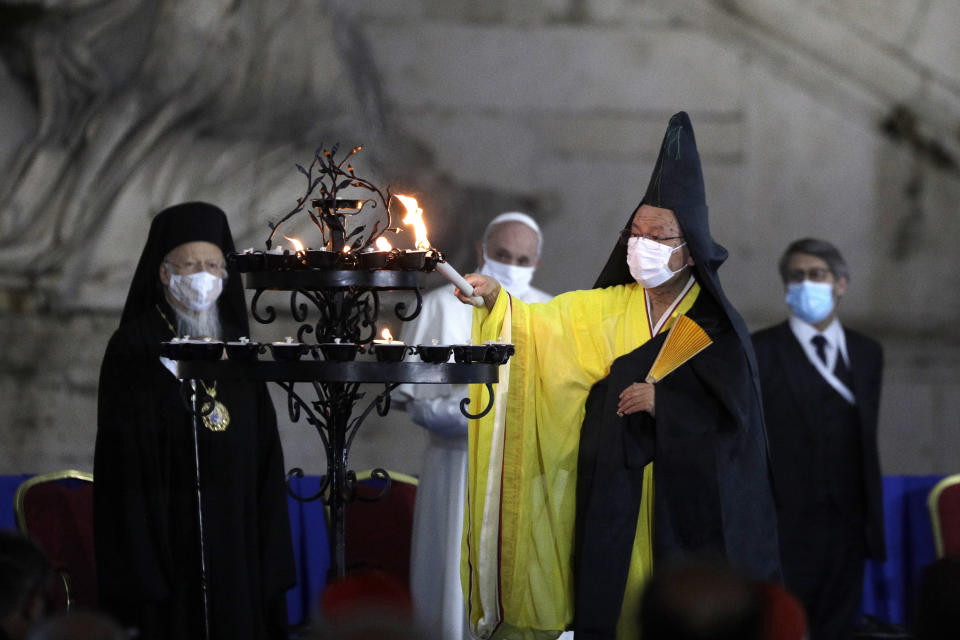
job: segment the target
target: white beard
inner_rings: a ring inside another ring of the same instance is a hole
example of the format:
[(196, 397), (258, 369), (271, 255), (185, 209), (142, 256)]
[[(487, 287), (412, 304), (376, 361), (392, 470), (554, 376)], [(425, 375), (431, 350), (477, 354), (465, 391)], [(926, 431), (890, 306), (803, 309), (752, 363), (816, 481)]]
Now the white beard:
[(185, 312), (174, 307), (178, 335), (182, 337), (189, 336), (193, 338), (209, 337), (217, 339), (222, 338), (222, 331), (217, 304), (213, 304), (209, 308), (194, 312)]

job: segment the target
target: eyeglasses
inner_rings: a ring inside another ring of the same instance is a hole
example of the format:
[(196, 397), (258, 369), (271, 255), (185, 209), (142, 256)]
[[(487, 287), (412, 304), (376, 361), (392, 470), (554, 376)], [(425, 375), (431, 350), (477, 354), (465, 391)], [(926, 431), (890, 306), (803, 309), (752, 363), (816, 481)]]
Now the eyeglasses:
[(166, 264), (175, 268), (180, 273), (185, 275), (198, 273), (204, 271), (216, 276), (223, 278), (227, 275), (224, 263), (217, 261), (207, 261), (205, 262), (189, 260), (181, 263), (177, 263), (167, 262)]
[(631, 238), (644, 238), (663, 244), (667, 244), (667, 241), (676, 240), (682, 240), (684, 236), (668, 236), (664, 237), (660, 236), (643, 234), (634, 234), (632, 230), (628, 228), (620, 231), (618, 243), (625, 246), (626, 246)]
[(793, 269), (788, 271), (786, 275), (787, 282), (792, 283), (799, 283), (805, 280), (809, 280), (813, 282), (824, 282), (830, 279), (833, 274), (829, 268), (814, 267), (806, 270), (802, 269)]

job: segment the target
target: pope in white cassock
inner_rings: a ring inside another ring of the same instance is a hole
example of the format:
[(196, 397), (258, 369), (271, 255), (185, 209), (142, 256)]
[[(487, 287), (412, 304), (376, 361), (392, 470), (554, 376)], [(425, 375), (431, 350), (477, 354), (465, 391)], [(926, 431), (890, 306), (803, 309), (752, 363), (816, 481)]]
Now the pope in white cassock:
[[(467, 419), (460, 411), (460, 400), (468, 396), (468, 385), (403, 385), (397, 390), (414, 422), (429, 430), (430, 439), (424, 458), (416, 500), (411, 553), (411, 586), (418, 625), (433, 638), (456, 640), (471, 638), (462, 592), (460, 573), (461, 539), (467, 471)], [(525, 213), (507, 212), (497, 216), (487, 225), (482, 245), (478, 244), (478, 272), (496, 278), (511, 294), (527, 303), (547, 302), (553, 297), (529, 284), (541, 257), (542, 235), (536, 221)], [(406, 326), (402, 339), (408, 344), (464, 344), (470, 341), (474, 308), (463, 304), (454, 296), (454, 285), (447, 285), (425, 294), (420, 315)]]

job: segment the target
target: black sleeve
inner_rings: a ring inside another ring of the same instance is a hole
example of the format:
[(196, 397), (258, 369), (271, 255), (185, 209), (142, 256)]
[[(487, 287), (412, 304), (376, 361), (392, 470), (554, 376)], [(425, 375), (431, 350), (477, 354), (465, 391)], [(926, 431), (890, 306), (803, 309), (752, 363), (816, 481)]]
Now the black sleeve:
[(150, 384), (148, 363), (134, 355), (130, 342), (118, 332), (111, 338), (101, 369), (98, 402), (98, 425), (95, 450), (94, 515), (95, 539), (100, 597), (106, 608), (122, 619), (127, 617), (122, 610), (123, 603), (159, 600), (168, 595), (168, 582), (164, 572), (164, 556), (170, 552), (162, 547), (167, 525), (161, 502), (162, 496), (155, 486), (160, 475), (158, 467), (159, 452), (153, 437), (157, 429), (156, 414), (143, 404), (142, 391)]

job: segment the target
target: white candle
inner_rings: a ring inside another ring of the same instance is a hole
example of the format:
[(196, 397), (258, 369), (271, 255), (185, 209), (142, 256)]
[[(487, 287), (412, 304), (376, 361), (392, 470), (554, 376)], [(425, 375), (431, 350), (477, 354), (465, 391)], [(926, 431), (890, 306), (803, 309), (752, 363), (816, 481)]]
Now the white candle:
[(483, 298), (479, 296), (474, 296), (474, 289), (448, 262), (438, 262), (435, 269), (442, 274), (445, 278), (453, 284), (466, 296), (470, 298), (471, 304), (478, 307), (483, 305)]

